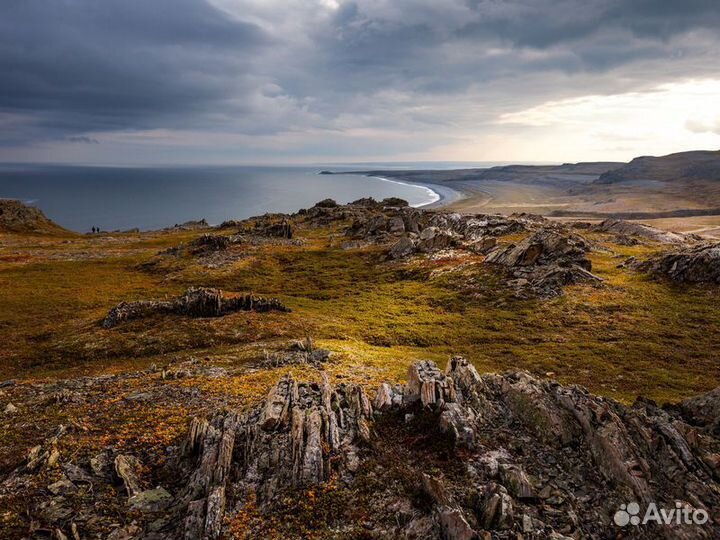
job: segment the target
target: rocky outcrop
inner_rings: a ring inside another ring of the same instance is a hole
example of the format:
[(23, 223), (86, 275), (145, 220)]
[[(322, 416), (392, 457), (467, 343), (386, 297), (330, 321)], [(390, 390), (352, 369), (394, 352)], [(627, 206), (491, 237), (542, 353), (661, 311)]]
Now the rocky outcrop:
[(314, 205), (314, 207), (319, 208), (334, 208), (339, 206), (338, 203), (334, 200), (329, 198), (320, 201)]
[[(667, 527), (651, 523), (632, 530), (634, 539), (711, 539), (720, 532), (716, 519), (720, 519), (720, 472), (715, 457), (720, 443), (705, 420), (696, 416), (691, 427), (681, 410), (668, 412), (642, 400), (631, 408), (590, 394), (581, 388), (539, 380), (527, 374), (480, 375), (466, 359), (454, 357), (443, 372), (431, 361), (411, 365), (405, 386), (380, 385), (373, 407), (359, 386), (331, 385), (325, 376), (320, 384), (304, 384), (285, 376), (270, 390), (263, 405), (244, 415), (225, 413), (210, 421), (194, 420), (185, 446), (195, 468), (176, 508), (185, 537), (216, 538), (222, 532), (222, 515), (252, 499), (269, 512), (292, 487), (322, 484), (334, 475), (352, 490), (358, 470), (392, 450), (383, 439), (384, 430), (395, 429), (393, 418), (402, 417), (409, 437), (428, 441), (405, 466), (407, 474), (416, 476), (418, 488), (430, 502), (412, 508), (413, 519), (400, 525), (390, 513), (381, 537), (411, 538), (421, 530), (423, 538), (475, 539), (485, 537), (515, 539), (521, 533), (533, 538), (606, 538), (609, 532), (622, 530), (612, 520), (621, 505), (636, 502), (643, 507), (651, 503), (671, 509), (679, 503), (709, 518), (705, 525)], [(380, 507), (413, 507), (412, 495), (397, 486), (389, 500), (385, 491), (378, 492)], [(436, 452), (445, 453), (443, 438), (455, 448), (452, 467), (438, 473)], [(702, 406), (717, 406), (718, 392), (706, 396)], [(392, 472), (386, 470), (375, 482), (388, 482)]]
[(170, 227), (165, 230), (182, 230), (189, 231), (200, 230), (210, 228), (210, 226), (204, 218), (199, 220), (191, 220), (184, 222), (180, 224), (176, 224)]
[[(611, 520), (622, 504), (636, 501), (644, 509), (651, 501), (663, 508), (674, 509), (677, 503), (709, 516), (706, 526), (662, 526), (650, 524), (630, 530), (633, 538), (711, 539), (720, 533), (720, 471), (716, 453), (720, 447), (713, 415), (720, 403), (719, 390), (683, 403), (675, 414), (660, 409), (651, 403), (640, 401), (631, 408), (590, 394), (582, 388), (538, 380), (527, 374), (481, 375), (463, 358), (453, 358), (443, 375), (431, 361), (411, 366), (406, 387), (400, 389), (403, 399), (391, 399), (393, 392), (384, 384), (378, 392), (378, 401), (386, 404), (384, 411), (412, 412), (427, 434), (429, 419), (463, 451), (466, 474), (422, 481), (435, 503), (437, 538), (477, 538), (491, 530), (494, 538), (516, 538), (518, 532), (532, 533), (539, 538), (607, 538), (610, 531), (622, 531)], [(707, 416), (697, 413), (707, 408)]]
[(384, 243), (407, 233), (418, 233), (423, 226), (422, 224), (428, 217), (419, 211), (411, 208), (389, 208), (382, 211), (374, 211), (361, 213), (345, 231), (345, 235), (351, 238), (369, 241), (376, 243)]
[(459, 236), (466, 242), (475, 242), (483, 238), (494, 237), (536, 229), (541, 226), (547, 225), (548, 221), (541, 216), (529, 214), (514, 214), (509, 216), (480, 214), (474, 215), (463, 215), (455, 213), (438, 213), (432, 217), (431, 224), (442, 229), (447, 229)]
[(592, 228), (597, 231), (617, 234), (622, 243), (632, 246), (632, 240), (628, 239), (635, 237), (654, 242), (666, 244), (683, 244), (693, 239), (691, 235), (665, 231), (648, 225), (621, 220), (609, 219)]
[[(75, 456), (63, 442), (65, 427), (31, 450), (20, 466), (0, 480), (0, 496), (28, 496), (27, 510), (36, 530), (69, 537), (75, 531), (85, 537), (167, 540), (223, 537), (234, 520), (252, 528), (247, 516), (277, 524), (292, 517), (293, 508), (313, 508), (290, 504), (326, 492), (330, 507), (321, 507), (332, 527), (333, 538), (358, 538), (358, 529), (347, 529), (355, 519), (365, 537), (381, 538), (516, 539), (521, 538), (603, 540), (607, 538), (710, 540), (720, 535), (720, 442), (717, 423), (720, 407), (720, 389), (662, 409), (643, 399), (628, 407), (575, 386), (565, 386), (524, 373), (480, 374), (467, 359), (454, 356), (443, 370), (429, 360), (410, 365), (405, 385), (382, 383), (373, 401), (355, 384), (334, 383), (322, 372), (319, 382), (300, 382), (290, 375), (282, 376), (258, 405), (245, 410), (220, 405), (206, 416), (189, 419), (183, 443), (168, 449), (169, 466), (109, 447), (89, 459)], [(696, 525), (676, 524), (617, 525), (613, 516), (632, 502), (643, 512), (652, 503), (665, 511), (684, 507), (707, 521)], [(150, 479), (161, 477), (170, 484), (150, 487)], [(109, 515), (101, 514), (109, 501), (115, 505)], [(284, 537), (307, 537), (302, 530)]]
[[(370, 438), (371, 403), (360, 386), (348, 385), (331, 386), (326, 376), (320, 384), (299, 383), (290, 376), (285, 376), (270, 390), (263, 405), (243, 415), (232, 413), (218, 415), (210, 421), (194, 419), (185, 446), (186, 453), (192, 458), (195, 468), (176, 506), (177, 515), (184, 516), (180, 521), (181, 537), (214, 539), (220, 537), (227, 500), (228, 483), (232, 482), (232, 493), (237, 501), (257, 500), (260, 505), (267, 505), (292, 487), (316, 485), (327, 481), (331, 475), (356, 471), (359, 464), (358, 444)], [(232, 468), (232, 480), (228, 475)]]
[(329, 360), (332, 354), (330, 350), (315, 347), (313, 340), (309, 337), (304, 340), (295, 341), (285, 350), (278, 351), (271, 353), (265, 352), (264, 358), (260, 365), (265, 368), (274, 368), (293, 365), (310, 365), (319, 369)]
[(714, 436), (720, 438), (720, 386), (714, 390), (705, 394), (684, 400), (675, 408), (670, 407), (671, 410), (679, 410), (683, 418), (693, 425), (697, 425), (709, 429)]
[(656, 276), (667, 278), (673, 281), (689, 283), (709, 283), (720, 284), (720, 243), (716, 243), (687, 247), (666, 253), (634, 265), (638, 269), (649, 272)]
[(282, 221), (271, 223), (258, 223), (253, 233), (268, 237), (291, 239), (293, 238), (293, 230), (291, 224), (287, 219), (280, 220)]
[(414, 253), (416, 248), (415, 241), (407, 236), (402, 236), (397, 242), (393, 244), (388, 253), (388, 258), (394, 260), (407, 258)]
[(278, 299), (258, 297), (253, 295), (231, 296), (226, 297), (222, 290), (209, 288), (189, 288), (184, 295), (168, 301), (152, 301), (122, 302), (111, 310), (103, 321), (102, 326), (106, 328), (112, 328), (123, 322), (147, 317), (158, 314), (174, 314), (195, 317), (217, 317), (240, 311), (253, 311), (262, 312), (275, 311), (290, 312)]
[(230, 237), (222, 235), (217, 235), (205, 234), (190, 242), (190, 246), (193, 254), (199, 254), (217, 251), (226, 251), (232, 242)]
[(0, 232), (44, 234), (69, 234), (69, 232), (58, 225), (45, 216), (43, 212), (39, 209), (34, 207), (28, 206), (17, 200), (5, 199), (0, 199)]
[(502, 267), (515, 281), (508, 282), (522, 295), (527, 294), (545, 297), (555, 296), (562, 293), (562, 287), (570, 284), (588, 282), (601, 282), (600, 278), (591, 273), (592, 265), (586, 254), (590, 248), (588, 242), (579, 235), (544, 227), (517, 244), (499, 246), (486, 255), (485, 263)]

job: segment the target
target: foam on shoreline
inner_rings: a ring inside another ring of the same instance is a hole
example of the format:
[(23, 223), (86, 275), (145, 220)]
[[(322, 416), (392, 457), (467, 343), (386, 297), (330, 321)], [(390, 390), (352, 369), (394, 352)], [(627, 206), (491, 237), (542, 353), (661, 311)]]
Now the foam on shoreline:
[(370, 177), (384, 181), (402, 185), (421, 188), (427, 193), (427, 200), (421, 203), (412, 205), (413, 207), (418, 208), (429, 207), (436, 208), (463, 198), (462, 194), (450, 188), (433, 184), (402, 181), (388, 177), (378, 176), (372, 176)]

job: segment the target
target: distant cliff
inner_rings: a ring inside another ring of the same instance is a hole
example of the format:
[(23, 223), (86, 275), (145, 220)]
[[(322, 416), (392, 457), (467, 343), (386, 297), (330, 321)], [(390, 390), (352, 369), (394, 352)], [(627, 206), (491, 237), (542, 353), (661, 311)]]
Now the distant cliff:
[(680, 179), (689, 180), (720, 180), (720, 151), (689, 151), (658, 157), (644, 156), (633, 159), (630, 163), (618, 168), (604, 173), (596, 180), (595, 184), (612, 184), (626, 181), (639, 180), (671, 181)]

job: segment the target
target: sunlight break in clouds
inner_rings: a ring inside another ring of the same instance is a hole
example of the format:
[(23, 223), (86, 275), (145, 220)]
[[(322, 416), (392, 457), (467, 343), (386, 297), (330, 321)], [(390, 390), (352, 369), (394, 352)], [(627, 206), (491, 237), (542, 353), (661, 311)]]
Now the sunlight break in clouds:
[(686, 149), (720, 147), (720, 80), (705, 79), (676, 83), (662, 84), (650, 91), (625, 93), (614, 95), (590, 95), (564, 100), (547, 102), (535, 107), (501, 115), (498, 124), (520, 128), (524, 127), (549, 129), (562, 136), (553, 140), (553, 144), (561, 144), (566, 148), (606, 145), (620, 147), (627, 143), (633, 147), (651, 145), (655, 153), (669, 152)]

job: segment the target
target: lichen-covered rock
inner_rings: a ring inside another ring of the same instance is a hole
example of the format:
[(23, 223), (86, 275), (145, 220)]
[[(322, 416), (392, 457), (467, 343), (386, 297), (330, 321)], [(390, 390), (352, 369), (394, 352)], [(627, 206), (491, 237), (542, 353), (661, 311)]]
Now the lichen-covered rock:
[(403, 236), (393, 245), (388, 253), (388, 257), (391, 259), (402, 259), (408, 257), (414, 253), (415, 249), (415, 242), (407, 236)]
[(454, 383), (453, 379), (447, 376), (440, 371), (433, 361), (421, 361), (411, 365), (408, 372), (408, 378), (403, 397), (404, 403), (414, 403), (419, 401), (423, 407), (441, 407), (444, 402), (454, 402), (456, 397)]
[(694, 283), (707, 283), (720, 284), (720, 243), (714, 243), (688, 247), (662, 254), (647, 261), (633, 265), (638, 269), (649, 272), (654, 275), (670, 279), (677, 282)]
[[(65, 429), (33, 448), (20, 467), (0, 479), (0, 497), (27, 497), (27, 513), (37, 531), (58, 531), (70, 538), (75, 530), (84, 537), (123, 537), (162, 540), (231, 537), (234, 525), (282, 524), (297, 509), (322, 514), (332, 537), (416, 538), (575, 539), (603, 540), (618, 536), (643, 540), (711, 540), (720, 537), (720, 438), (717, 431), (720, 389), (662, 409), (640, 398), (631, 408), (574, 386), (566, 386), (525, 373), (480, 374), (467, 359), (455, 356), (442, 372), (432, 361), (417, 362), (409, 368), (406, 385), (382, 383), (372, 405), (361, 386), (332, 383), (324, 373), (318, 382), (301, 382), (286, 374), (258, 405), (241, 411), (222, 403), (206, 418), (191, 419), (183, 446), (168, 448), (169, 463), (160, 466), (143, 453), (143, 464), (128, 454), (108, 447), (89, 462), (69, 452), (58, 442)], [(646, 525), (620, 528), (612, 520), (616, 511), (633, 501), (643, 510), (653, 501), (660, 509), (675, 509), (677, 504), (708, 514), (708, 522), (701, 525)], [(171, 479), (170, 491), (145, 486), (153, 478)], [(288, 538), (304, 538), (305, 531), (283, 531)], [(313, 348), (309, 339), (297, 346), (306, 351)], [(112, 513), (103, 509), (112, 501)]]
[(608, 219), (593, 228), (594, 230), (613, 233), (621, 237), (626, 238), (636, 237), (655, 242), (666, 244), (683, 244), (694, 238), (690, 235), (665, 231), (648, 225), (621, 220)]
[(417, 249), (424, 253), (433, 253), (440, 250), (447, 249), (455, 245), (456, 241), (456, 237), (451, 233), (440, 229), (436, 227), (427, 227), (420, 232), (417, 243)]
[(327, 481), (334, 472), (348, 473), (357, 467), (358, 444), (370, 438), (369, 422), (372, 416), (372, 407), (361, 386), (331, 385), (326, 376), (321, 383), (299, 383), (289, 375), (284, 377), (269, 392), (263, 405), (243, 415), (232, 413), (219, 415), (210, 421), (193, 420), (185, 447), (187, 455), (195, 456), (196, 467), (175, 509), (182, 517), (185, 538), (216, 538), (220, 535), (226, 500), (226, 487), (229, 481), (228, 470), (233, 469), (233, 493), (241, 501), (252, 495), (262, 505), (281, 497), (286, 489), (296, 486), (314, 485)]
[(487, 256), (486, 262), (501, 265), (509, 268), (539, 266), (554, 263), (567, 265), (574, 264), (591, 271), (591, 262), (585, 257), (590, 245), (581, 236), (574, 234), (565, 234), (549, 229), (542, 229), (517, 244), (497, 249)]
[(142, 491), (140, 481), (138, 477), (138, 471), (140, 464), (138, 460), (134, 456), (118, 455), (114, 461), (114, 469), (116, 474), (122, 481), (127, 495), (131, 498)]
[(518, 292), (544, 297), (555, 296), (562, 293), (562, 286), (578, 283), (591, 282), (602, 282), (600, 278), (591, 273), (592, 265), (586, 254), (591, 249), (586, 240), (577, 234), (568, 233), (549, 228), (542, 228), (516, 245), (499, 246), (488, 253), (485, 259), (486, 263), (502, 267), (508, 275), (514, 279), (508, 283), (516, 288)]
[(239, 311), (251, 311), (264, 312), (273, 311), (290, 312), (279, 300), (272, 298), (268, 299), (252, 295), (232, 296), (226, 297), (222, 290), (210, 288), (197, 288), (191, 287), (181, 296), (169, 301), (152, 301), (122, 302), (112, 309), (103, 321), (102, 326), (109, 329), (123, 322), (147, 317), (157, 314), (175, 314), (196, 317), (217, 317)]

